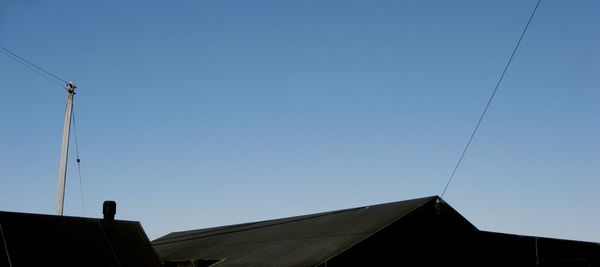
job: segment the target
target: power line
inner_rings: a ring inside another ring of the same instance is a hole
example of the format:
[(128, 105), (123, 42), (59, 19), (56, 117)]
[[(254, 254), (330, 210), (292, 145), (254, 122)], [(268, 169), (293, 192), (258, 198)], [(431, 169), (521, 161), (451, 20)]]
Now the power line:
[(72, 111), (72, 115), (73, 119), (72, 119), (74, 135), (75, 144), (76, 152), (76, 160), (78, 172), (79, 182), (81, 194), (81, 200), (84, 216), (86, 216), (86, 211), (84, 198), (84, 194), (82, 181), (82, 177), (80, 163), (81, 162), (79, 153), (77, 129), (76, 124), (75, 110), (73, 107)]
[(2, 50), (0, 50), (1, 53), (12, 60), (18, 63), (39, 75), (43, 78), (58, 86), (62, 88), (64, 88), (64, 84), (59, 83), (56, 79), (52, 79), (52, 77), (39, 70), (16, 57), (10, 53), (9, 53), (5, 51), (7, 49), (2, 48)]
[(33, 63), (22, 57), (3, 47), (2, 46), (2, 50), (8, 53), (14, 57), (26, 63), (40, 71), (56, 79), (57, 80), (62, 82), (66, 84), (67, 83), (69, 83), (67, 81), (49, 72)]
[(449, 179), (442, 192), (441, 197), (443, 197), (448, 187), (454, 178), (455, 174), (461, 163), (474, 137), (488, 109), (502, 81), (510, 65), (519, 46), (542, 0), (538, 0), (538, 1), (530, 16), (528, 21), (524, 28), (516, 45), (502, 73), (488, 101), (474, 129), (455, 167)]
[[(63, 87), (59, 82), (62, 82), (67, 85), (67, 90), (72, 84), (61, 78), (55, 75), (11, 51), (3, 47), (0, 52), (14, 61), (24, 66), (46, 79), (53, 83)], [(74, 108), (70, 110), (73, 118), (71, 122), (73, 126), (74, 138), (75, 138), (76, 158), (81, 194), (81, 200), (84, 216), (86, 216), (86, 210), (85, 206), (84, 195), (80, 162), (81, 162), (79, 154), (78, 141)]]

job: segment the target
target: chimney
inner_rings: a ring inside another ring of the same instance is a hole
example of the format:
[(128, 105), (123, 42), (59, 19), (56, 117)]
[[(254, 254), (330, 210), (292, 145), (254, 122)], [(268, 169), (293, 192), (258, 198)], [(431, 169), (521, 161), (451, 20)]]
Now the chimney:
[(116, 211), (116, 202), (114, 201), (104, 201), (103, 206), (103, 210), (104, 220), (109, 221), (113, 221), (115, 217)]

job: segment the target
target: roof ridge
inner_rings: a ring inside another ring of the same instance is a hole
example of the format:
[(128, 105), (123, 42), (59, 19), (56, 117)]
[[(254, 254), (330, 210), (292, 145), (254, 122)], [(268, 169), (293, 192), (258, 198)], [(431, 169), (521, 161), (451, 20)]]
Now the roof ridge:
[[(420, 207), (431, 200), (440, 197), (436, 196), (427, 197), (384, 203), (344, 209), (296, 216), (253, 222), (250, 223), (236, 224), (226, 226), (211, 228), (206, 228), (206, 231), (186, 234), (169, 238), (168, 235), (164, 236), (153, 241), (153, 245), (160, 245), (178, 242), (211, 237), (221, 235), (241, 232), (263, 228), (277, 225), (281, 225), (329, 215), (367, 208), (387, 205), (405, 202), (422, 200), (424, 202), (415, 208), (415, 209)], [(217, 231), (225, 230), (228, 228), (239, 227), (243, 227), (248, 226), (247, 228), (219, 232)], [(191, 230), (190, 232), (200, 231), (201, 229), (196, 230)], [(217, 232), (213, 234), (207, 234), (211, 232)], [(409, 213), (415, 210), (413, 208)], [(257, 225), (258, 226), (250, 227), (253, 225)], [(381, 228), (374, 232), (378, 232)]]

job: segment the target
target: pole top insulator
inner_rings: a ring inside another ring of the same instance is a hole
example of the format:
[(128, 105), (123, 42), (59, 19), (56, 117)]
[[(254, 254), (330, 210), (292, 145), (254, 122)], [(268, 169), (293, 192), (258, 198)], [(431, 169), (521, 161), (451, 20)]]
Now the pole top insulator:
[(77, 89), (77, 86), (73, 83), (75, 82), (67, 82), (66, 86), (66, 90), (67, 89), (69, 93), (73, 93), (73, 95), (76, 87)]

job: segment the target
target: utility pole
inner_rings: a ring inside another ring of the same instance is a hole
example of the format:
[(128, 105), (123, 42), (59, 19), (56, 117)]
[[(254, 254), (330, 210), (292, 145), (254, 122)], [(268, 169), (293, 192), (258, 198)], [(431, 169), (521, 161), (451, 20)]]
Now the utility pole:
[(68, 154), (69, 140), (71, 120), (72, 115), (73, 99), (75, 94), (75, 90), (76, 86), (73, 82), (69, 82), (66, 84), (67, 96), (67, 100), (65, 112), (65, 117), (62, 141), (60, 163), (58, 187), (58, 193), (56, 215), (61, 216), (63, 215), (63, 209), (65, 190), (67, 167)]

